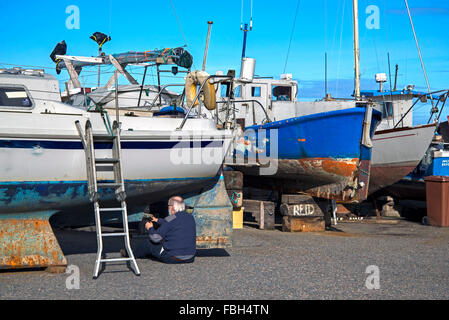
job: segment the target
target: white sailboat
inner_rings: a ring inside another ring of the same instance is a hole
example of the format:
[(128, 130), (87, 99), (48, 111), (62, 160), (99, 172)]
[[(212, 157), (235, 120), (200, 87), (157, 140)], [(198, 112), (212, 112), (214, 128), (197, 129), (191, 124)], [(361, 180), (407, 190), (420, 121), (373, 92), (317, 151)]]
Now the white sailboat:
[[(91, 112), (60, 103), (58, 81), (52, 76), (39, 71), (3, 70), (0, 74), (0, 136), (1, 168), (0, 189), (3, 193), (0, 203), (0, 212), (5, 214), (27, 210), (37, 211), (70, 206), (88, 201), (83, 192), (83, 187), (86, 182), (86, 171), (83, 148), (74, 121), (79, 121), (83, 127), (88, 119), (96, 135), (109, 135), (105, 121), (100, 112)], [(130, 196), (155, 193), (163, 189), (189, 188), (190, 184), (217, 176), (232, 136), (230, 130), (218, 130), (212, 119), (188, 119), (182, 130), (177, 130), (184, 119), (170, 118), (120, 116), (123, 159), (123, 170), (125, 179), (131, 186), (127, 192)], [(96, 147), (99, 156), (106, 155), (110, 147), (106, 141)], [(110, 180), (107, 172), (99, 172), (99, 180)]]

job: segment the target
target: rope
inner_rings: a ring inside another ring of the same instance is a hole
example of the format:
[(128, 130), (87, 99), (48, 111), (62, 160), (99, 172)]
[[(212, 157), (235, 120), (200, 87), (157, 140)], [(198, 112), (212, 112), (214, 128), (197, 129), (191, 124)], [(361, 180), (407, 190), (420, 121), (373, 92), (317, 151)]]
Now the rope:
[(179, 20), (173, 3), (172, 0), (170, 0), (170, 2), (172, 6), (174, 13), (176, 19), (178, 24), (184, 40), (186, 47), (188, 47), (187, 41), (183, 32), (183, 30)]
[(433, 108), (434, 106), (434, 104), (428, 79), (425, 67), (423, 61), (422, 57), (421, 52), (418, 41), (415, 31), (411, 15), (408, 4), (407, 0), (404, 0), (406, 5), (407, 10), (410, 21), (414, 36), (416, 44), (418, 51), (421, 64), (425, 78), (430, 97), (432, 105)]
[(342, 36), (344, 24), (345, 8), (345, 0), (343, 0), (343, 5), (342, 18), (340, 35), (339, 46), (339, 51), (337, 67), (336, 89), (336, 95), (338, 95), (339, 78), (340, 68), (341, 54), (342, 40)]
[(300, 0), (298, 0), (295, 14), (294, 21), (290, 37), (289, 44), (288, 48), (287, 53), (286, 59), (284, 67), (284, 72), (282, 73), (285, 73), (288, 61), (289, 54), (291, 46), (291, 44), (293, 36), (296, 23), (297, 16), (299, 9), (298, 11), (300, 4)]
[(325, 0), (325, 8), (324, 29), (325, 29), (324, 31), (325, 35), (324, 40), (325, 38), (325, 53), (327, 53), (327, 0)]
[(241, 3), (241, 30), (243, 30), (243, 14), (244, 4), (244, 0), (242, 0)]
[[(187, 41), (185, 36), (180, 22), (177, 15), (174, 5), (172, 0), (170, 0), (171, 5), (173, 9), (175, 17), (179, 26), (182, 36), (184, 40), (185, 44), (186, 47), (189, 48)], [(193, 64), (193, 65), (195, 69), (197, 69), (194, 61)]]

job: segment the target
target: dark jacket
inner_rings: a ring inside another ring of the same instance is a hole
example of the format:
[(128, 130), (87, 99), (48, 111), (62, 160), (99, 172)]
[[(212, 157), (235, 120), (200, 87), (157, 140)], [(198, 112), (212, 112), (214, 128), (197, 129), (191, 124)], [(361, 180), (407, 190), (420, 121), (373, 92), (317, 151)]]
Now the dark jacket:
[(160, 225), (158, 229), (150, 228), (149, 231), (149, 236), (151, 241), (157, 243), (161, 243), (168, 256), (175, 256), (183, 259), (187, 259), (196, 254), (196, 226), (195, 221), (192, 215), (184, 211), (180, 211), (173, 215), (170, 215), (164, 219), (159, 219), (158, 222)]

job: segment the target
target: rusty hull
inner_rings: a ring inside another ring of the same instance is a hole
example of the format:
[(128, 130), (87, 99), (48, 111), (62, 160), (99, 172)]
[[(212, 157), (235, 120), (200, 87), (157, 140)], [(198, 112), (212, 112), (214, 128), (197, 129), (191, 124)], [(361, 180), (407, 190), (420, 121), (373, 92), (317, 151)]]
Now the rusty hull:
[(27, 268), (65, 266), (67, 265), (67, 261), (62, 251), (50, 225), (47, 214), (44, 212), (40, 218), (36, 213), (33, 218), (21, 218), (16, 215), (12, 216), (4, 216), (0, 218), (0, 269), (8, 269)]
[(383, 165), (371, 166), (371, 174), (369, 190), (370, 194), (389, 186), (399, 181), (403, 178), (415, 168), (419, 163), (419, 161), (411, 161), (397, 164), (389, 164)]
[[(48, 211), (4, 214), (0, 214), (0, 269), (8, 269), (67, 266), (67, 262), (50, 225), (49, 220), (56, 210)], [(203, 184), (203, 188), (198, 191), (187, 194), (178, 191), (184, 198), (187, 207), (193, 207), (193, 213), (197, 227), (197, 248), (227, 248), (232, 246), (232, 206), (227, 193), (223, 176), (218, 176), (215, 181), (207, 185)]]
[(206, 248), (228, 248), (232, 246), (232, 212), (233, 208), (227, 192), (223, 176), (221, 176), (213, 187), (208, 190), (203, 190), (198, 194), (183, 195), (187, 207), (193, 207), (193, 215), (196, 221), (197, 239), (197, 248), (203, 249)]
[(239, 167), (238, 170), (245, 172), (245, 186), (246, 184), (256, 187), (275, 188), (280, 190), (284, 193), (291, 193), (304, 192), (311, 196), (315, 197), (335, 200), (348, 203), (352, 202), (363, 201), (367, 196), (367, 190), (369, 183), (370, 161), (357, 159), (308, 158), (306, 159), (284, 160), (277, 160), (277, 172), (273, 175), (268, 176), (258, 175), (259, 168), (255, 167)]

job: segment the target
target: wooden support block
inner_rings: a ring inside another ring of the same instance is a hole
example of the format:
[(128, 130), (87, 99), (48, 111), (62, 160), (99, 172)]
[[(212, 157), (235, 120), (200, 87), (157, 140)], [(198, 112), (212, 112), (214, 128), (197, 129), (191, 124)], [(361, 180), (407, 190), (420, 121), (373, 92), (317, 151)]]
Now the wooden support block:
[(250, 187), (245, 187), (244, 186), (243, 191), (245, 198), (262, 201), (271, 201), (273, 198), (273, 190), (262, 189)]
[(243, 173), (239, 171), (223, 171), (224, 180), (229, 197), (233, 206), (234, 210), (238, 210), (242, 207), (243, 197)]
[(282, 203), (280, 207), (281, 214), (284, 216), (320, 216), (322, 217), (327, 210), (328, 203), (327, 200), (316, 200), (310, 196), (304, 195), (282, 195)]
[(281, 202), (287, 204), (291, 204), (306, 203), (313, 202), (313, 197), (309, 196), (310, 195), (298, 194), (282, 194)]
[(283, 219), (282, 232), (321, 232), (325, 231), (325, 224), (324, 217), (308, 217), (288, 216), (284, 216)]
[(243, 188), (243, 173), (239, 171), (223, 171), (223, 174), (225, 182), (226, 188), (229, 190), (242, 190)]
[(228, 188), (227, 192), (231, 202), (234, 210), (238, 210), (242, 207), (243, 203), (243, 192), (240, 190), (229, 190)]
[(266, 201), (252, 200), (248, 200), (244, 199), (243, 202), (244, 211), (251, 214), (258, 224), (260, 229), (274, 229), (275, 225), (275, 206), (273, 202)]
[(283, 215), (283, 220), (282, 231), (287, 232), (321, 232), (325, 230), (325, 213), (327, 212), (328, 202), (327, 200), (319, 200), (307, 195), (295, 194), (284, 194), (282, 197), (282, 203), (280, 207), (281, 214)]
[(281, 204), (280, 209), (282, 215), (285, 216), (300, 216), (298, 217), (307, 216), (324, 216), (324, 214), (321, 208), (317, 204), (309, 203), (304, 203), (300, 204), (295, 204), (289, 205), (285, 204)]

